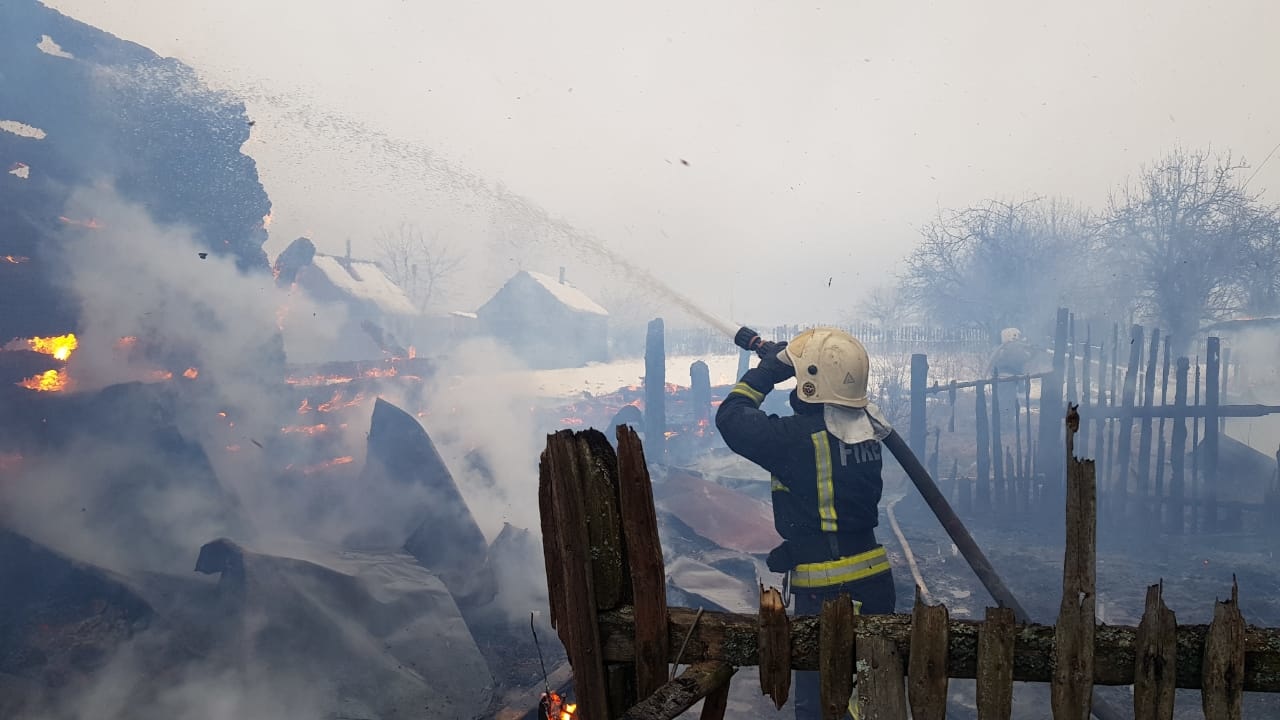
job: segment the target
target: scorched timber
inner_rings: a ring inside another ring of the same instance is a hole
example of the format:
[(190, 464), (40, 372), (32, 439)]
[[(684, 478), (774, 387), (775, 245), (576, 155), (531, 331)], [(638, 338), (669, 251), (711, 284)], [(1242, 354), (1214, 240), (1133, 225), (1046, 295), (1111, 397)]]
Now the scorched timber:
[[(753, 615), (713, 612), (705, 612), (694, 630), (680, 662), (688, 664), (720, 659), (736, 667), (758, 665), (758, 618)], [(1138, 630), (1134, 627), (1098, 625), (1095, 634), (1094, 684), (1101, 685), (1128, 685), (1133, 683)], [(1280, 692), (1280, 629), (1246, 627), (1244, 687), (1245, 691)], [(1054, 626), (1026, 624), (1014, 628), (1013, 680), (1050, 683), (1054, 650)], [(949, 639), (947, 660), (950, 678), (975, 678), (980, 621), (951, 619), (948, 624)], [(629, 606), (600, 614), (600, 633), (606, 663), (634, 661), (634, 616)], [(1200, 689), (1207, 625), (1177, 626), (1177, 688)], [(791, 622), (792, 668), (800, 670), (817, 670), (819, 665), (819, 623), (817, 617), (797, 617)], [(906, 663), (910, 655), (911, 615), (859, 616), (857, 634), (882, 636), (892, 640)], [(668, 627), (672, 662), (676, 662), (674, 651), (688, 633), (696, 612), (690, 609), (671, 608)]]

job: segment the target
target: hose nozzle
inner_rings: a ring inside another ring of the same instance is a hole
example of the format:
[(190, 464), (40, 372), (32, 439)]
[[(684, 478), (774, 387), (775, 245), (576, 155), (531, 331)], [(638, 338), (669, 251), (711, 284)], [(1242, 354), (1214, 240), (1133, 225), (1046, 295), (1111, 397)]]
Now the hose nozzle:
[(763, 345), (765, 341), (760, 336), (757, 332), (743, 325), (737, 332), (734, 338), (735, 345), (749, 352), (757, 352)]

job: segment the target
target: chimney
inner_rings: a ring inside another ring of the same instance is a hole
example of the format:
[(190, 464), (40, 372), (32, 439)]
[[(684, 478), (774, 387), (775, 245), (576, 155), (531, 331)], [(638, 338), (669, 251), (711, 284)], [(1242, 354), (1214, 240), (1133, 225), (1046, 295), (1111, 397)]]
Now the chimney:
[(566, 277), (565, 279), (566, 269), (562, 265), (559, 269), (559, 284), (566, 284)]

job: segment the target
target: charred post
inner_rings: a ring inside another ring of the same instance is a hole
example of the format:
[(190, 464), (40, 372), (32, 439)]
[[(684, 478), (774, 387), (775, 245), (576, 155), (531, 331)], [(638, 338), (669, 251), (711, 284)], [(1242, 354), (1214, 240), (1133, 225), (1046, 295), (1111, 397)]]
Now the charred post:
[(655, 318), (648, 324), (646, 340), (644, 391), (644, 428), (647, 456), (651, 461), (660, 462), (665, 461), (666, 435), (667, 427), (665, 409), (666, 382), (665, 373), (666, 362), (664, 324), (662, 318)]
[(1128, 365), (1125, 373), (1122, 394), (1122, 406), (1125, 411), (1119, 419), (1116, 449), (1115, 475), (1112, 485), (1116, 502), (1117, 519), (1125, 518), (1127, 511), (1132, 463), (1131, 448), (1134, 419), (1131, 411), (1134, 406), (1138, 372), (1141, 358), (1144, 330), (1139, 324), (1131, 327)]
[(912, 354), (910, 363), (910, 419), (909, 444), (913, 451), (923, 456), (927, 453), (926, 443), (927, 429), (927, 410), (926, 395), (928, 372), (928, 360), (925, 354)]
[(1095, 551), (1096, 530), (1095, 471), (1093, 460), (1078, 460), (1074, 455), (1073, 439), (1079, 428), (1079, 416), (1073, 406), (1068, 413), (1066, 423), (1067, 466), (1066, 525), (1066, 544), (1063, 575), (1063, 593), (1055, 635), (1055, 660), (1051, 692), (1054, 718), (1089, 720), (1094, 670), (1096, 598)]
[(995, 608), (987, 607), (985, 621), (979, 628), (977, 647), (976, 696), (979, 720), (1008, 720), (1011, 716), (1015, 636), (1015, 619), (1013, 611), (1008, 608)]
[(633, 591), (636, 623), (635, 650), (636, 691), (639, 699), (646, 699), (666, 682), (669, 652), (667, 630), (666, 579), (650, 478), (639, 437), (628, 425), (617, 428), (621, 520)]
[[(621, 716), (623, 720), (674, 720), (700, 700), (706, 698), (727, 685), (736, 669), (724, 661), (710, 660), (692, 664), (677, 678), (665, 684), (656, 692), (634, 706)], [(582, 717), (592, 717), (583, 710)]]
[(1134, 692), (1134, 720), (1171, 720), (1173, 716), (1176, 685), (1176, 646), (1177, 630), (1175, 614), (1163, 603), (1161, 583), (1147, 588), (1145, 610), (1137, 631)]
[[(1187, 430), (1186, 419), (1182, 417), (1173, 419), (1170, 454), (1171, 470), (1169, 500), (1169, 533), (1181, 535), (1184, 530), (1184, 465), (1186, 454)], [(1174, 409), (1186, 408), (1188, 375), (1190, 362), (1187, 357), (1179, 357), (1176, 363)]]
[(1220, 338), (1210, 336), (1207, 341), (1205, 395), (1205, 433), (1203, 443), (1203, 462), (1202, 466), (1204, 491), (1203, 496), (1206, 531), (1212, 532), (1218, 528), (1217, 507), (1217, 471), (1219, 448), (1219, 420), (1216, 413), (1220, 400)]
[(790, 622), (780, 593), (777, 589), (761, 587), (759, 622), (759, 674), (762, 693), (772, 698), (777, 709), (781, 710), (788, 697), (792, 679), (791, 640)]
[(990, 512), (992, 508), (991, 499), (990, 474), (990, 432), (984, 386), (977, 386), (975, 394), (976, 471), (976, 492), (975, 503), (980, 512)]
[[(1151, 480), (1152, 418), (1148, 415), (1143, 418), (1140, 428), (1136, 487), (1137, 503), (1144, 523), (1149, 517), (1148, 491)], [(1142, 406), (1148, 413), (1153, 409), (1160, 344), (1160, 328), (1152, 328), (1147, 355), (1146, 372), (1144, 376), (1144, 385)], [(1158, 514), (1155, 522), (1150, 527), (1159, 527)]]

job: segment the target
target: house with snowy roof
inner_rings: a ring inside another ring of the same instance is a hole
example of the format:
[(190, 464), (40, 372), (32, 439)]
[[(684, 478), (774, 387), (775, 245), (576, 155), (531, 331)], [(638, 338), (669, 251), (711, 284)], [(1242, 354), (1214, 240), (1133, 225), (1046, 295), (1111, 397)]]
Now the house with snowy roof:
[(327, 343), (319, 357), (298, 357), (302, 349), (290, 346), (289, 317), (282, 317), (286, 344), (292, 361), (333, 360), (363, 360), (405, 355), (404, 345), (421, 315), (407, 295), (376, 262), (352, 257), (349, 248), (346, 256), (327, 255), (316, 251), (313, 243), (306, 237), (295, 239), (277, 258), (273, 267), (278, 286), (305, 293), (309, 299), (322, 305), (340, 304), (344, 312), (332, 315), (333, 320), (341, 319), (337, 342)]
[(602, 362), (608, 359), (608, 312), (578, 288), (567, 282), (562, 268), (558, 279), (538, 272), (523, 270), (517, 273), (475, 313), (480, 332), (496, 339), (510, 347), (513, 355), (532, 368), (544, 369), (582, 366), (590, 362)]

